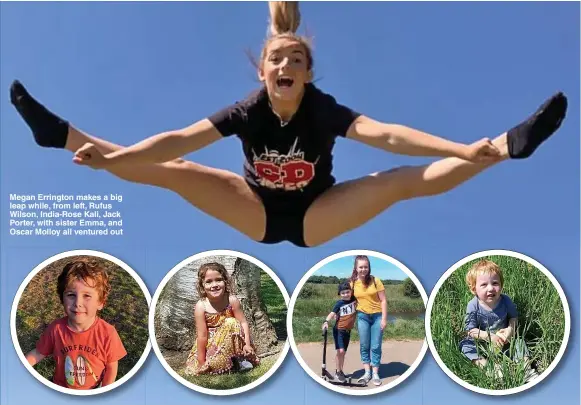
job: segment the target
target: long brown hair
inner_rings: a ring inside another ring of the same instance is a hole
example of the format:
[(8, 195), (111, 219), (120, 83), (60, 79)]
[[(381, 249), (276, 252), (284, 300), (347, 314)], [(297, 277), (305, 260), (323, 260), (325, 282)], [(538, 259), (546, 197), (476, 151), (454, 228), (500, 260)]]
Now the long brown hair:
[(201, 265), (198, 271), (198, 275), (197, 290), (200, 298), (206, 298), (207, 296), (204, 287), (204, 282), (205, 276), (208, 270), (212, 270), (218, 272), (223, 277), (225, 285), (225, 294), (229, 295), (233, 293), (233, 289), (231, 279), (226, 269), (222, 264), (215, 262), (211, 262)]
[(358, 279), (357, 266), (357, 262), (361, 260), (363, 260), (367, 261), (367, 262), (369, 269), (368, 273), (363, 281), (363, 284), (366, 289), (374, 279), (375, 278), (371, 276), (371, 264), (369, 259), (368, 256), (364, 255), (359, 255), (355, 257), (353, 269), (352, 274), (350, 279), (353, 283), (354, 282)]

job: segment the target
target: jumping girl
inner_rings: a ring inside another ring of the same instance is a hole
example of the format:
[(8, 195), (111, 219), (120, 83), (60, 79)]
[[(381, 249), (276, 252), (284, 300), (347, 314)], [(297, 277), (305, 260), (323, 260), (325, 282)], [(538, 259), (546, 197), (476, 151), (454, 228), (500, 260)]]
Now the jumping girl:
[(186, 363), (185, 373), (189, 375), (212, 374), (221, 374), (234, 370), (246, 370), (252, 368), (260, 363), (251, 341), (249, 326), (240, 305), (239, 301), (232, 293), (231, 280), (224, 266), (218, 263), (208, 263), (201, 266), (198, 272), (198, 282), (197, 287), (200, 298), (195, 307), (196, 339)]
[[(319, 245), (362, 225), (399, 201), (447, 192), (486, 169), (504, 160), (527, 158), (559, 128), (567, 110), (567, 99), (560, 91), (547, 100), (531, 117), (492, 140), (485, 138), (469, 145), (449, 141), (405, 126), (379, 122), (340, 104), (313, 84), (313, 54), (307, 39), (295, 34), (301, 21), (297, 2), (269, 2), (271, 20), (270, 35), (263, 47), (258, 65), (258, 74), (263, 86), (249, 97), (185, 128), (158, 134), (129, 147), (123, 147), (85, 133), (47, 109), (30, 95), (20, 82), (15, 81), (11, 88), (11, 100), (32, 131), (37, 144), (45, 147), (64, 148), (74, 153), (73, 162), (104, 170), (128, 181), (152, 185), (173, 191), (204, 212), (220, 220), (253, 239), (265, 243), (288, 241), (303, 248)], [(403, 167), (336, 184), (332, 174), (333, 160), (332, 150), (337, 137), (344, 137), (395, 153), (416, 156), (435, 156), (445, 158), (423, 166)], [(245, 156), (244, 176), (183, 160), (179, 158), (235, 133), (240, 138)]]

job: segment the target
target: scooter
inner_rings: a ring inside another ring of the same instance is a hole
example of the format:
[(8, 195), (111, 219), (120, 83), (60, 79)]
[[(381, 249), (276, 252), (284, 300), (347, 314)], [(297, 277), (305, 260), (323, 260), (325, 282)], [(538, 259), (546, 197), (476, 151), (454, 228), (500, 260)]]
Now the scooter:
[(352, 376), (346, 376), (345, 382), (342, 382), (336, 379), (335, 376), (330, 373), (326, 368), (326, 358), (327, 336), (327, 329), (324, 329), (322, 336), (324, 341), (323, 344), (323, 352), (322, 373), (321, 377), (326, 381), (332, 384), (337, 385), (356, 387), (366, 387), (367, 383), (352, 379)]

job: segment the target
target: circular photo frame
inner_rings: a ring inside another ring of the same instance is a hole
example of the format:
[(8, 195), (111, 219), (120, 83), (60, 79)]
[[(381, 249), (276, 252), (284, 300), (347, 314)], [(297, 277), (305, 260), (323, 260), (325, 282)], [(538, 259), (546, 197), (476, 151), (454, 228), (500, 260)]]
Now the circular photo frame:
[(441, 369), (454, 381), (463, 387), (477, 393), (494, 396), (515, 394), (532, 388), (550, 375), (564, 354), (570, 335), (570, 310), (565, 294), (555, 277), (539, 262), (523, 254), (506, 250), (489, 250), (472, 254), (456, 263), (446, 271), (435, 286), (428, 303), (425, 327), (430, 350)]
[[(422, 361), (428, 348), (425, 338), (423, 317), (428, 297), (419, 280), (404, 264), (386, 254), (367, 250), (349, 250), (329, 256), (312, 267), (299, 282), (292, 295), (287, 321), (291, 348), (297, 360), (307, 374), (319, 384), (333, 391), (348, 395), (361, 396), (377, 394), (393, 388), (405, 381), (412, 374)], [(360, 348), (364, 344), (370, 346), (369, 355), (369, 364), (373, 364), (375, 355), (380, 357), (378, 369), (382, 385), (374, 386), (373, 381), (359, 381), (364, 374), (363, 360), (360, 354), (369, 352)], [(371, 349), (371, 325), (368, 331), (365, 325), (380, 324), (383, 314), (381, 299), (382, 293), (393, 305), (387, 304), (387, 326), (380, 332), (381, 350)], [(374, 276), (365, 288), (360, 284), (350, 284), (349, 277), (355, 273), (355, 266), (368, 262), (370, 269), (369, 275)], [(354, 361), (358, 370), (338, 376), (332, 369), (337, 361), (343, 361), (343, 370), (353, 370)], [(345, 325), (345, 321), (351, 330), (347, 339), (343, 338), (342, 326), (334, 330), (334, 324)], [(360, 296), (352, 310), (352, 299), (342, 295), (350, 285), (352, 297)], [(326, 335), (323, 329), (325, 321), (330, 315), (333, 319), (328, 322)], [(389, 362), (384, 362), (386, 351), (391, 358)], [(363, 298), (367, 291), (371, 291), (368, 295), (378, 298)], [(343, 350), (342, 360), (334, 359)], [(370, 337), (362, 343), (361, 335)], [(343, 348), (347, 343), (347, 351)]]
[[(110, 391), (122, 385), (134, 376), (144, 363), (151, 349), (148, 333), (148, 316), (151, 297), (145, 283), (133, 269), (118, 258), (99, 251), (89, 250), (75, 250), (61, 253), (48, 258), (34, 268), (20, 285), (13, 301), (10, 320), (11, 335), (14, 347), (20, 360), (32, 375), (45, 386), (65, 394), (83, 396), (96, 395)], [(104, 335), (111, 341), (111, 347), (103, 348), (99, 341)], [(125, 328), (125, 322), (133, 324), (132, 329)], [(113, 382), (103, 385), (104, 381), (112, 378)], [(61, 298), (56, 292), (63, 289)], [(104, 359), (115, 359), (108, 363)], [(59, 285), (59, 275), (63, 277)], [(92, 318), (97, 320), (89, 324)]]
[[(243, 393), (261, 385), (275, 373), (286, 357), (289, 347), (285, 325), (289, 296), (283, 283), (271, 269), (256, 258), (240, 252), (228, 250), (214, 250), (195, 254), (178, 263), (163, 279), (155, 292), (150, 309), (149, 328), (153, 349), (164, 369), (178, 382), (195, 391), (209, 395), (224, 396)], [(205, 361), (200, 359), (198, 345), (203, 342)], [(219, 308), (221, 300), (225, 300), (223, 307)], [(221, 298), (224, 293), (228, 294), (226, 298)]]

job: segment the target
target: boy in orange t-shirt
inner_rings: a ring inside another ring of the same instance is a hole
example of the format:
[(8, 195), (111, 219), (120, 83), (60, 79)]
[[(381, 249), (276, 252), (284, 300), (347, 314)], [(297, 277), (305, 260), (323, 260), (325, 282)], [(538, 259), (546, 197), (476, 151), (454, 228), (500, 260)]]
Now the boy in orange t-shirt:
[(112, 384), (116, 379), (119, 360), (128, 355), (115, 328), (97, 315), (97, 311), (102, 310), (110, 291), (109, 278), (105, 270), (96, 264), (82, 260), (67, 263), (58, 278), (57, 291), (62, 303), (66, 316), (52, 322), (42, 334), (34, 349), (25, 356), (31, 367), (46, 357), (52, 355), (56, 361), (53, 383), (71, 389), (92, 389)]

